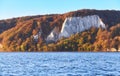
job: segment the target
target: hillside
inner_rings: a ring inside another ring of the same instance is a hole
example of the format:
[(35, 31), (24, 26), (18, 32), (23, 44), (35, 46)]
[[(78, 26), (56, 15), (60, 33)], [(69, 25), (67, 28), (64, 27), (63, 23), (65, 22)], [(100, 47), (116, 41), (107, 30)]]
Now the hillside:
[[(3, 20), (0, 21), (0, 49), (4, 50), (5, 51), (112, 51), (119, 51), (120, 49), (120, 11), (110, 10), (94, 10), (85, 9), (81, 10), (70, 12), (63, 14), (56, 14), (46, 15), (30, 16), (15, 18), (11, 19)], [(65, 35), (65, 33), (66, 29), (69, 29), (70, 31), (67, 30), (67, 35)], [(49, 37), (49, 36), (54, 40), (51, 41)], [(79, 27), (78, 31), (76, 31), (76, 27), (77, 28)], [(84, 30), (80, 28), (84, 26)], [(101, 27), (105, 26), (105, 28), (104, 29)], [(90, 28), (88, 28), (86, 30), (86, 26)], [(65, 25), (66, 28), (64, 28)], [(70, 26), (69, 28), (67, 27)], [(100, 24), (99, 22), (100, 20)]]

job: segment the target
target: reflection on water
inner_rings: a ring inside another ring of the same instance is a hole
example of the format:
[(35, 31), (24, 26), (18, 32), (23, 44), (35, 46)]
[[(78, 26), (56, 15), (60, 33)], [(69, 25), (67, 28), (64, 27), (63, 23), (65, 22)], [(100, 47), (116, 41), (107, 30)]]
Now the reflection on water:
[(109, 75), (110, 76), (120, 75), (120, 53), (73, 53), (65, 52), (63, 53), (0, 53), (0, 76), (94, 76), (98, 75), (107, 76)]

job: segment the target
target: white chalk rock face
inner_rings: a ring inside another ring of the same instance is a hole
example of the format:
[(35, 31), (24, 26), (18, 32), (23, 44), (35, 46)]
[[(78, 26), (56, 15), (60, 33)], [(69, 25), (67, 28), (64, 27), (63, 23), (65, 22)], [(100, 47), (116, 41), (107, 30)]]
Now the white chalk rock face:
[(99, 27), (105, 28), (105, 24), (103, 23), (99, 17), (100, 16), (94, 15), (90, 15), (92, 16), (78, 17), (72, 17), (66, 18), (66, 19), (63, 24), (62, 29), (60, 33), (59, 38), (64, 37), (70, 37), (70, 35), (81, 32), (85, 30), (87, 30), (91, 28), (92, 27), (100, 28)]
[(52, 31), (48, 36), (46, 40), (47, 42), (56, 41), (58, 40), (59, 36), (59, 27), (55, 27)]
[(42, 32), (41, 28), (37, 34), (33, 36), (33, 39), (37, 42), (42, 33)]
[(54, 29), (48, 37), (47, 40), (55, 40), (55, 41), (61, 38), (62, 37), (69, 37), (73, 34), (75, 34), (83, 31), (86, 30), (90, 29), (92, 27), (96, 27), (97, 28), (101, 27), (102, 28), (106, 28), (104, 23), (102, 21), (98, 15), (90, 15), (92, 16), (78, 17), (72, 17), (66, 18), (62, 26), (62, 28), (60, 32), (58, 33), (60, 34), (56, 33), (55, 33)]

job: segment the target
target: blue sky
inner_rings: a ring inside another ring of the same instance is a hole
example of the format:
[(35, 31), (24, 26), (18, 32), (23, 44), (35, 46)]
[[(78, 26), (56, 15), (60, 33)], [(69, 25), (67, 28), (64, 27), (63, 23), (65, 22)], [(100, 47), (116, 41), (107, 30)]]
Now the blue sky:
[(4, 19), (16, 17), (22, 16), (35, 15), (47, 14), (56, 13), (63, 13), (71, 11), (73, 11), (81, 9), (96, 9), (103, 10), (107, 9), (114, 10), (120, 10), (120, 0), (0, 0), (0, 19)]

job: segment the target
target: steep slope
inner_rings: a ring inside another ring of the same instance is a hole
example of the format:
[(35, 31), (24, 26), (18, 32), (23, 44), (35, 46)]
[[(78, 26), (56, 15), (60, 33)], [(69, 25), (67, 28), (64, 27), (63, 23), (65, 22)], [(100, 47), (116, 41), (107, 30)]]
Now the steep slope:
[(4, 32), (4, 31), (9, 29), (15, 26), (17, 22), (17, 20), (15, 19), (9, 19), (7, 20), (1, 20), (0, 23), (0, 33)]
[(66, 18), (62, 26), (62, 28), (60, 32), (55, 31), (60, 29), (53, 29), (53, 30), (47, 38), (47, 42), (48, 41), (52, 40), (50, 41), (56, 41), (61, 38), (64, 37), (69, 37), (74, 34), (79, 33), (86, 30), (90, 29), (92, 27), (100, 28), (100, 27), (104, 29), (106, 28), (105, 24), (104, 24), (98, 15), (90, 15), (92, 16), (78, 17), (72, 17)]
[(106, 28), (104, 23), (103, 23), (99, 17), (100, 16), (94, 15), (90, 15), (92, 16), (86, 16), (82, 18), (83, 17), (74, 17), (66, 18), (65, 22), (63, 24), (62, 29), (60, 33), (60, 37), (59, 35), (60, 39), (62, 37), (70, 37), (70, 35), (81, 32), (85, 30), (87, 30), (91, 28), (91, 27), (95, 27), (99, 28), (100, 27), (104, 29)]
[(80, 10), (67, 13), (66, 14), (67, 17), (76, 17), (81, 16), (85, 17), (83, 16), (94, 15), (98, 15), (101, 19), (106, 25), (110, 25), (108, 27), (115, 25), (119, 23), (120, 23), (120, 11), (112, 10), (94, 10), (86, 9), (82, 9), (84, 10)]
[[(111, 32), (111, 28), (118, 25), (120, 22), (120, 11), (110, 10), (92, 10), (85, 9), (81, 10), (70, 12), (63, 14), (42, 15), (35, 16), (31, 16), (15, 18), (11, 19), (3, 20), (0, 21), (0, 46), (2, 46), (2, 49), (6, 50), (15, 51), (35, 51), (49, 50), (45, 41), (46, 41), (46, 39), (55, 41), (57, 42), (54, 44), (57, 51), (58, 49), (58, 48), (62, 50), (62, 49), (67, 50), (63, 47), (65, 47), (68, 45), (63, 46), (58, 44), (61, 44), (63, 40), (57, 40), (60, 39), (62, 37), (71, 37), (72, 34), (79, 33), (79, 32), (83, 33), (86, 31), (88, 31), (92, 38), (89, 43), (89, 40), (84, 40), (86, 41), (82, 43), (87, 44), (85, 43), (95, 44), (99, 43), (100, 47), (102, 44), (100, 41), (101, 39), (99, 38), (98, 40), (97, 32), (100, 32), (94, 30), (99, 30), (97, 28), (93, 29), (89, 32), (89, 28), (90, 29), (95, 26), (96, 27), (101, 27), (106, 28), (107, 33), (104, 34), (107, 36), (103, 37), (101, 34), (100, 36), (107, 39), (102, 39), (104, 40), (108, 40), (109, 42), (109, 39), (115, 41), (112, 43), (119, 42), (119, 30), (115, 28)], [(119, 44), (115, 44), (117, 45), (112, 47), (114, 47), (118, 48)], [(80, 36), (85, 36), (84, 35), (84, 34), (82, 35), (80, 33)], [(102, 34), (104, 30), (99, 33)], [(76, 27), (81, 27), (76, 29), (75, 27)], [(83, 38), (86, 39), (88, 36), (85, 35), (87, 37)], [(104, 49), (109, 47), (106, 46)], [(78, 25), (74, 24), (76, 23), (78, 23)], [(85, 23), (85, 27), (83, 27), (84, 25)], [(73, 42), (72, 47), (74, 44)], [(50, 37), (50, 38), (48, 37), (49, 35)], [(56, 45), (59, 45), (58, 47)], [(75, 26), (74, 28), (73, 25)], [(65, 33), (66, 31), (66, 35)], [(82, 38), (84, 37), (80, 37)], [(77, 40), (79, 40), (78, 38)], [(98, 48), (97, 46), (96, 48)], [(54, 33), (51, 33), (52, 32)], [(110, 38), (107, 38), (108, 37)]]

